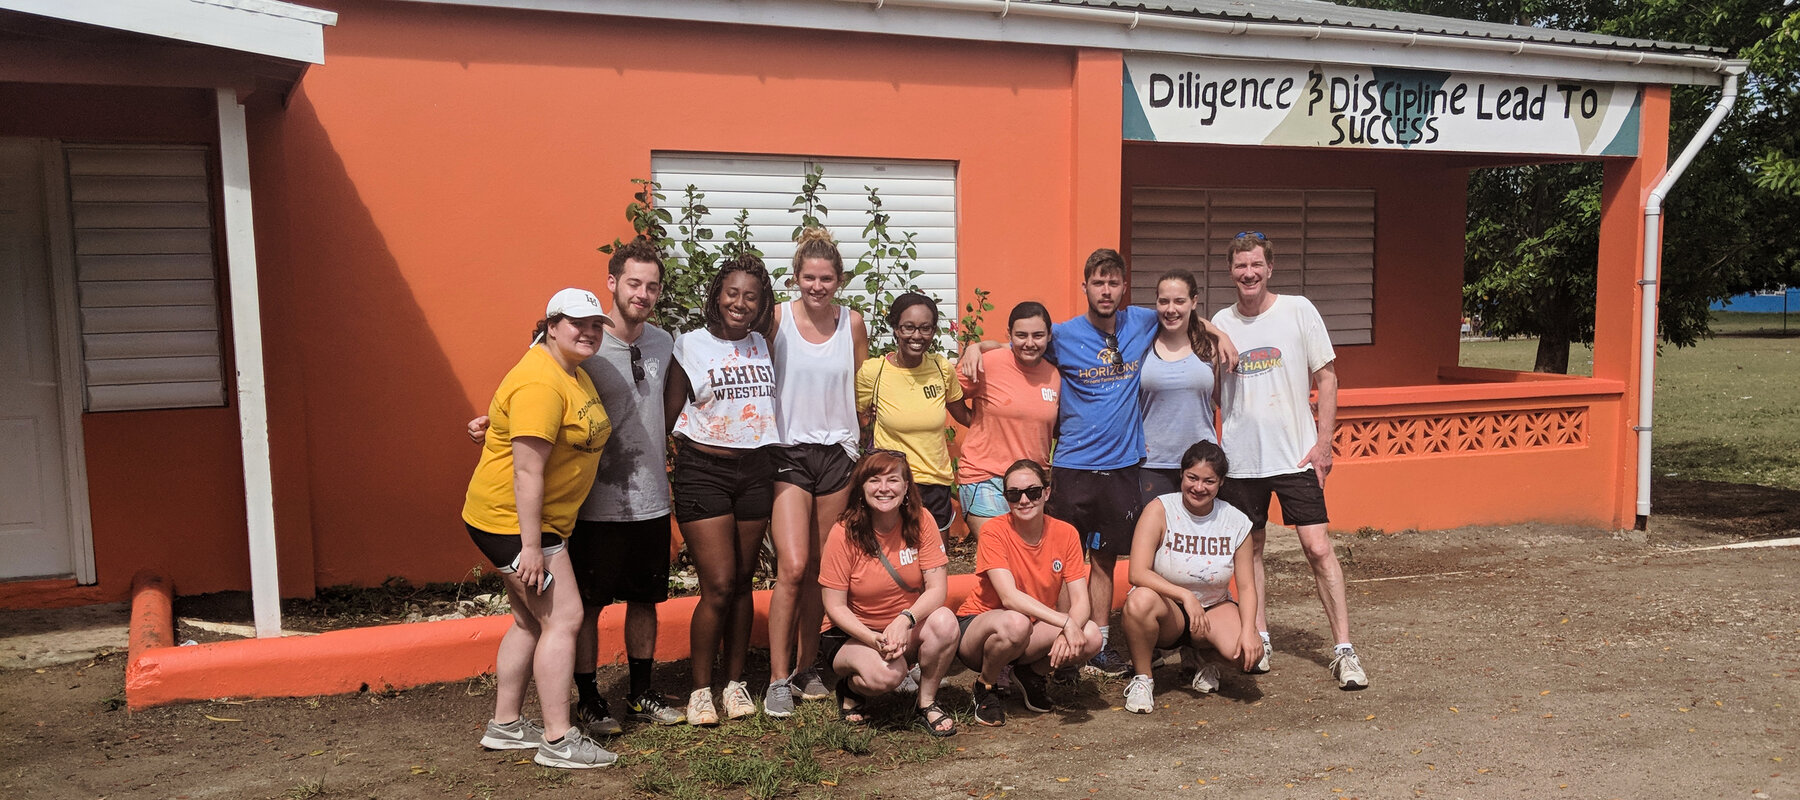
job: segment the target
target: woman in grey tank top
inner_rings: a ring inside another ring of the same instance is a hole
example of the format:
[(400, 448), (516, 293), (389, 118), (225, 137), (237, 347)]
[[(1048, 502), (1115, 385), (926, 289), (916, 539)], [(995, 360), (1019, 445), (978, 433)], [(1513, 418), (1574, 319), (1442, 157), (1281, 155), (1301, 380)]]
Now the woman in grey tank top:
[(1189, 271), (1176, 269), (1166, 272), (1158, 279), (1156, 307), (1160, 326), (1150, 357), (1146, 358), (1140, 380), (1139, 400), (1148, 455), (1140, 472), (1142, 503), (1179, 489), (1180, 460), (1186, 449), (1199, 441), (1218, 442), (1216, 426), (1218, 341), (1205, 325), (1198, 323), (1202, 318), (1196, 279)]

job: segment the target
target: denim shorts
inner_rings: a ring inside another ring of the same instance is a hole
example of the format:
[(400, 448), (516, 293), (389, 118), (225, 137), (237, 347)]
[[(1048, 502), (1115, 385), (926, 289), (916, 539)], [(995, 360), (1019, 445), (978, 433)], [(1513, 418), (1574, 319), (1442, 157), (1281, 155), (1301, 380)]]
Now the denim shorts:
[(1002, 516), (1008, 513), (1010, 509), (1003, 496), (1004, 483), (1003, 478), (995, 477), (980, 482), (958, 485), (959, 498), (965, 513), (976, 516), (989, 518)]

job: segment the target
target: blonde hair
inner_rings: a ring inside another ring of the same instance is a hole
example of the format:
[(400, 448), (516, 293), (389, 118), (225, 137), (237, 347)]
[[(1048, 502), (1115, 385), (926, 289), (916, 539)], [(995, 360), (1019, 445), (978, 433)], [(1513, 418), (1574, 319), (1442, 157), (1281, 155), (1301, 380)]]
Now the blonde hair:
[(792, 261), (792, 275), (797, 277), (804, 262), (809, 259), (819, 258), (829, 260), (832, 264), (836, 273), (840, 276), (844, 273), (843, 259), (836, 241), (830, 232), (823, 227), (809, 226), (804, 228), (796, 239), (797, 246)]

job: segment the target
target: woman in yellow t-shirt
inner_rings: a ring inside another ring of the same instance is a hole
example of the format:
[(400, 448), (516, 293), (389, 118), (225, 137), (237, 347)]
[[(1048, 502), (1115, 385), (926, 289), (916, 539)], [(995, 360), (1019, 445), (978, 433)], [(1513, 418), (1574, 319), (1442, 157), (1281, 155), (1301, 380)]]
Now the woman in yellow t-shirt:
[(940, 533), (948, 530), (954, 510), (951, 501), (954, 472), (944, 433), (947, 416), (966, 426), (971, 419), (952, 365), (932, 349), (939, 332), (939, 311), (931, 297), (909, 291), (897, 297), (884, 316), (896, 337), (896, 350), (885, 356), (868, 359), (859, 367), (856, 377), (856, 404), (862, 423), (873, 426), (873, 446), (906, 454), (918, 490)]
[[(514, 620), (498, 646), (496, 708), (480, 742), (490, 749), (535, 749), (535, 763), (553, 767), (588, 768), (608, 765), (617, 759), (571, 724), (568, 697), (574, 663), (574, 641), (584, 611), (564, 545), (594, 479), (601, 451), (612, 430), (591, 379), (577, 366), (597, 351), (608, 319), (593, 294), (581, 289), (564, 289), (551, 298), (530, 349), (499, 385), (488, 411), (490, 421), (479, 462), (469, 484), (462, 516), (471, 538), (502, 575)], [(545, 727), (541, 728), (521, 716), (527, 681), (536, 677)]]

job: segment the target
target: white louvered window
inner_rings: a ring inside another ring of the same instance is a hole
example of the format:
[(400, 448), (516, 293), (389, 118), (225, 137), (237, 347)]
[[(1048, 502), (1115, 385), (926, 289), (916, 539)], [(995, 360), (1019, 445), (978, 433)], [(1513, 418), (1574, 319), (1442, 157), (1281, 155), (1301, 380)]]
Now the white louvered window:
[[(667, 197), (663, 206), (678, 216), (684, 190), (691, 184), (706, 195), (701, 202), (710, 209), (704, 224), (713, 231), (715, 244), (723, 242), (739, 210), (748, 210), (751, 238), (771, 270), (788, 266), (796, 248), (791, 235), (801, 216), (789, 211), (809, 172), (815, 168), (823, 169), (821, 202), (829, 211), (821, 218), (837, 240), (848, 269), (868, 250), (862, 231), (868, 220), (867, 186), (877, 189), (889, 219), (888, 228), (895, 240), (907, 231), (914, 234), (918, 257), (912, 267), (924, 273), (915, 280), (920, 289), (937, 300), (943, 321), (957, 319), (955, 166), (954, 162), (862, 160), (682, 153), (654, 153), (651, 172)], [(846, 286), (844, 294), (861, 294), (860, 286)]]
[(1266, 234), (1275, 252), (1271, 288), (1277, 292), (1306, 296), (1320, 310), (1334, 345), (1372, 344), (1375, 214), (1375, 196), (1372, 190), (1263, 190), (1136, 187), (1131, 195), (1131, 288), (1133, 304), (1154, 307), (1157, 277), (1168, 269), (1189, 269), (1199, 282), (1208, 315), (1236, 301), (1227, 248), (1238, 232), (1253, 230)]
[(207, 151), (201, 147), (68, 145), (65, 150), (82, 339), (86, 411), (107, 411), (219, 406), (225, 402)]

